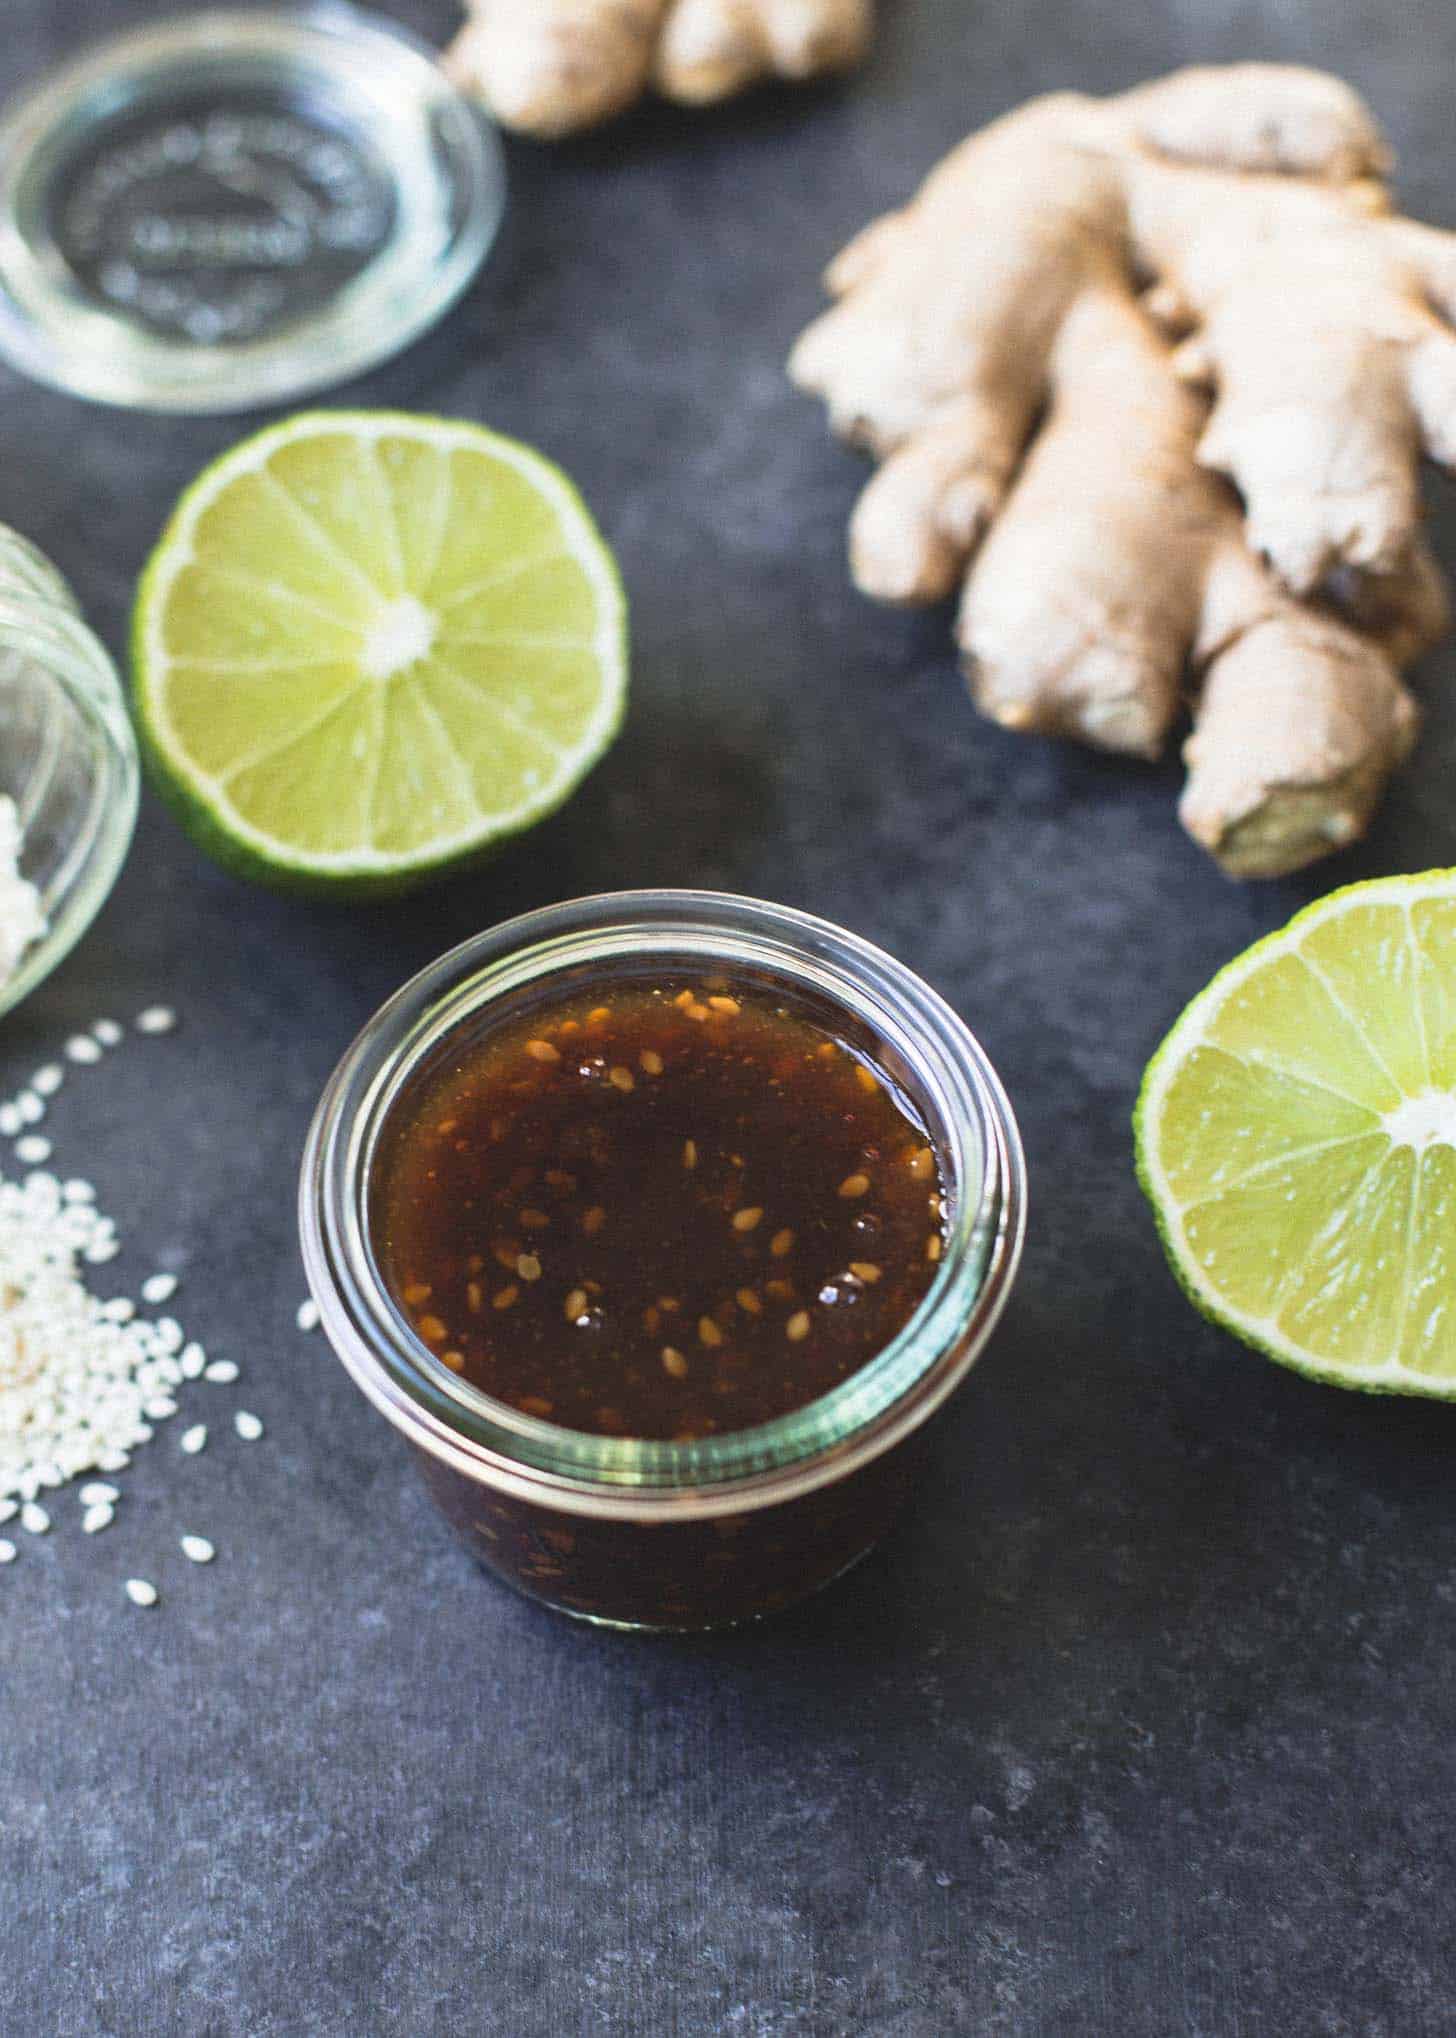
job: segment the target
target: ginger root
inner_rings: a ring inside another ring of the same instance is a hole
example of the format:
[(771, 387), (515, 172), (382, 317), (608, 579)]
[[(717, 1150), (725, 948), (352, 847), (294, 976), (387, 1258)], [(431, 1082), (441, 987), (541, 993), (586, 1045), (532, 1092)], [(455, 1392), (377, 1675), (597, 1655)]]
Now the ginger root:
[(543, 138), (556, 138), (597, 124), (626, 109), (651, 86), (679, 103), (702, 104), (722, 99), (762, 79), (775, 76), (796, 80), (850, 67), (862, 57), (870, 39), (873, 0), (468, 0), (470, 17), (445, 58), (456, 84), (480, 97), (503, 125)]
[(872, 224), (832, 264), (827, 284), (840, 301), (802, 335), (790, 363), (796, 382), (826, 399), (834, 428), (882, 460), (851, 520), (851, 563), (858, 586), (881, 601), (932, 602), (962, 587), (958, 635), (977, 702), (998, 721), (1147, 756), (1159, 753), (1191, 692), (1194, 721), (1182, 820), (1232, 873), (1269, 876), (1296, 868), (1358, 836), (1414, 735), (1418, 715), (1398, 672), (1445, 627), (1445, 591), (1420, 534), (1419, 455), (1456, 460), (1456, 239), (1390, 215), (1384, 141), (1363, 102), (1338, 80), (1300, 69), (1254, 64), (1185, 71), (1105, 102), (1064, 93), (1029, 103), (954, 150), (906, 209)]

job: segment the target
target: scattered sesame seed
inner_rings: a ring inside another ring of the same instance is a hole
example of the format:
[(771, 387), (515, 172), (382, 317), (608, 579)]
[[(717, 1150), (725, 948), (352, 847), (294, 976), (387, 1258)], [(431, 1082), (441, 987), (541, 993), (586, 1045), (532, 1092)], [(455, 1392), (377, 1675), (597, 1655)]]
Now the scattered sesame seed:
[(180, 1536), (180, 1546), (183, 1553), (194, 1564), (206, 1564), (212, 1562), (216, 1554), (214, 1546), (207, 1538), (191, 1533)]
[(663, 1073), (665, 1064), (662, 1055), (654, 1049), (644, 1049), (639, 1056), (639, 1064), (645, 1073), (656, 1076)]
[(865, 1261), (855, 1261), (850, 1263), (849, 1270), (856, 1278), (867, 1285), (872, 1285), (880, 1280), (883, 1271), (877, 1264)]
[(517, 1259), (516, 1270), (521, 1279), (529, 1283), (539, 1279), (542, 1271), (540, 1258), (533, 1254), (523, 1254)]
[(157, 1320), (153, 1327), (154, 1337), (163, 1352), (169, 1355), (174, 1355), (182, 1349), (185, 1342), (185, 1337), (180, 1324), (174, 1317), (166, 1316)]
[(495, 1310), (502, 1311), (509, 1309), (515, 1303), (519, 1296), (519, 1288), (515, 1283), (508, 1284), (496, 1293), (492, 1299), (492, 1305)]
[(16, 1138), (23, 1129), (23, 1123), (16, 1105), (12, 1101), (0, 1105), (0, 1136), (7, 1138)]
[(28, 1534), (44, 1534), (50, 1529), (51, 1521), (48, 1512), (34, 1500), (27, 1500), (22, 1506), (20, 1512), (20, 1525)]
[(723, 1342), (723, 1332), (713, 1318), (704, 1314), (698, 1321), (698, 1337), (706, 1347), (720, 1347)]
[(606, 1216), (605, 1209), (601, 1206), (593, 1206), (584, 1213), (582, 1221), (583, 1232), (588, 1236), (595, 1235), (603, 1226)]
[(611, 1018), (610, 1006), (602, 1005), (592, 1009), (589, 1013), (587, 1024), (592, 1025), (600, 1025), (605, 1023)]
[(441, 1318), (433, 1314), (426, 1314), (418, 1319), (416, 1328), (421, 1338), (428, 1342), (440, 1342), (448, 1335), (447, 1327)]
[(552, 1064), (559, 1063), (561, 1059), (560, 1051), (551, 1043), (542, 1039), (534, 1039), (527, 1042), (525, 1052), (533, 1059), (544, 1064)]
[(66, 1042), (64, 1052), (69, 1059), (79, 1064), (95, 1064), (101, 1060), (103, 1050), (91, 1036), (78, 1034), (72, 1037)]
[(52, 1156), (53, 1149), (52, 1142), (42, 1135), (30, 1134), (18, 1139), (15, 1149), (16, 1157), (26, 1165), (41, 1165)]
[(691, 1170), (696, 1169), (698, 1162), (698, 1151), (696, 1142), (690, 1138), (684, 1141), (683, 1154), (683, 1164), (686, 1169)]
[(799, 1310), (789, 1318), (786, 1327), (786, 1333), (790, 1341), (797, 1342), (804, 1340), (808, 1336), (811, 1326), (811, 1319), (807, 1310)]
[(482, 1311), (484, 1302), (484, 1291), (481, 1284), (477, 1281), (472, 1281), (467, 1284), (466, 1292), (468, 1305), (472, 1313), (478, 1314)]
[(454, 1372), (463, 1373), (465, 1366), (463, 1354), (455, 1350), (448, 1350), (440, 1354), (441, 1363)]
[(218, 1360), (207, 1363), (203, 1376), (206, 1381), (216, 1384), (230, 1384), (238, 1379), (239, 1369), (236, 1363), (230, 1360)]
[(46, 1111), (45, 1102), (33, 1091), (27, 1090), (20, 1093), (14, 1101), (14, 1107), (22, 1126), (34, 1126), (44, 1118)]
[(543, 1229), (549, 1227), (550, 1219), (546, 1213), (535, 1207), (526, 1207), (519, 1212), (519, 1221), (525, 1229)]
[(296, 1327), (302, 1333), (311, 1333), (319, 1327), (320, 1319), (320, 1311), (317, 1302), (311, 1297), (307, 1297), (299, 1305), (295, 1314)]
[(880, 1086), (878, 1080), (870, 1070), (862, 1064), (857, 1063), (855, 1067), (855, 1078), (861, 1088), (868, 1094), (873, 1094), (877, 1092)]
[(871, 1186), (869, 1176), (861, 1171), (847, 1176), (840, 1184), (837, 1192), (840, 1198), (848, 1200), (860, 1198), (866, 1194)]
[(92, 1204), (95, 1199), (95, 1189), (89, 1182), (78, 1178), (70, 1178), (62, 1184), (62, 1199), (69, 1204)]
[(237, 1434), (242, 1440), (251, 1442), (260, 1439), (264, 1432), (264, 1425), (256, 1415), (246, 1410), (237, 1410), (234, 1415), (234, 1426)]
[(132, 1603), (140, 1608), (150, 1608), (156, 1606), (158, 1599), (157, 1589), (150, 1582), (140, 1578), (130, 1578), (125, 1583), (125, 1591)]
[(762, 1314), (762, 1303), (755, 1290), (748, 1287), (742, 1287), (736, 1293), (736, 1299), (739, 1305), (748, 1314), (756, 1316)]
[(771, 1254), (779, 1259), (785, 1257), (792, 1251), (795, 1241), (795, 1234), (792, 1229), (786, 1227), (776, 1233), (770, 1243)]
[(206, 1443), (208, 1434), (207, 1426), (202, 1423), (197, 1423), (188, 1428), (180, 1437), (180, 1449), (188, 1455), (195, 1455), (202, 1451)]
[(939, 1234), (931, 1234), (927, 1240), (926, 1245), (926, 1259), (932, 1263), (938, 1262), (942, 1255), (942, 1240)]
[(82, 1532), (89, 1535), (102, 1531), (111, 1525), (115, 1517), (115, 1507), (109, 1504), (99, 1503), (85, 1509), (82, 1521)]
[(144, 1035), (161, 1035), (171, 1031), (177, 1026), (177, 1016), (173, 1009), (164, 1005), (154, 1005), (143, 1010), (134, 1021), (136, 1031)]
[(635, 1079), (629, 1069), (618, 1064), (609, 1070), (608, 1079), (612, 1086), (624, 1093), (628, 1093), (635, 1089)]
[(12, 1499), (0, 1500), (0, 1524), (8, 1523), (19, 1511), (19, 1503)]
[(142, 1284), (140, 1291), (142, 1300), (149, 1305), (157, 1305), (168, 1301), (176, 1291), (179, 1285), (177, 1277), (169, 1273), (161, 1272), (148, 1277)]
[(670, 1346), (662, 1349), (661, 1360), (664, 1368), (670, 1376), (679, 1379), (686, 1378), (690, 1370), (688, 1361), (680, 1351)]
[(91, 1029), (92, 1036), (102, 1046), (106, 1048), (114, 1047), (120, 1043), (124, 1036), (122, 1027), (115, 1021), (109, 1018), (101, 1018), (94, 1023)]
[(58, 1063), (49, 1063), (37, 1070), (32, 1077), (30, 1086), (32, 1090), (44, 1098), (52, 1097), (62, 1086), (64, 1079), (64, 1068)]
[(521, 1411), (539, 1418), (549, 1418), (553, 1412), (554, 1403), (545, 1397), (528, 1395), (520, 1398), (517, 1404)]
[(707, 1003), (712, 1010), (723, 1015), (734, 1016), (739, 1013), (740, 1007), (736, 999), (723, 995), (713, 995), (708, 998)]
[(696, 1022), (702, 1022), (708, 1020), (711, 1015), (709, 1006), (692, 998), (683, 1008), (688, 1018)]
[(407, 1306), (415, 1307), (429, 1300), (433, 1291), (431, 1283), (415, 1282), (405, 1286), (402, 1291), (402, 1298)]
[(83, 1506), (114, 1505), (120, 1498), (119, 1489), (105, 1482), (89, 1482), (80, 1487), (79, 1498)]
[(563, 1307), (565, 1316), (569, 1322), (576, 1322), (582, 1317), (588, 1306), (588, 1297), (585, 1288), (578, 1287), (571, 1290), (566, 1296)]
[(206, 1364), (205, 1350), (198, 1342), (192, 1341), (185, 1345), (178, 1361), (178, 1368), (182, 1378), (186, 1380), (195, 1380), (203, 1376)]
[(17, 1548), (13, 1541), (0, 1537), (0, 1565), (10, 1564), (15, 1561), (17, 1554)]
[(907, 1165), (912, 1175), (918, 1179), (928, 1179), (933, 1172), (934, 1158), (930, 1148), (920, 1148), (912, 1151), (907, 1159)]
[(740, 1233), (752, 1232), (762, 1220), (764, 1212), (762, 1207), (746, 1207), (737, 1211), (732, 1218), (733, 1229)]

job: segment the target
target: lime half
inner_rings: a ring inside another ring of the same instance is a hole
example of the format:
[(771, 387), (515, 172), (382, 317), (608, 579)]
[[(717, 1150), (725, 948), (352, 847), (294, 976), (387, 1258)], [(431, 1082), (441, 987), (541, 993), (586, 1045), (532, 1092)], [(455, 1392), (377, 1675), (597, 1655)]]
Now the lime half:
[(1456, 1397), (1456, 871), (1355, 884), (1322, 900), (1228, 966), (1187, 1008), (1148, 1067), (1136, 1115), (1138, 1166), (1174, 1270), (1199, 1309), (1269, 1356), (1318, 1379), (1372, 1391)]
[(524, 445), (472, 424), (396, 414), (339, 412), (299, 415), (240, 444), (206, 470), (182, 498), (147, 566), (134, 619), (134, 686), (143, 743), (161, 789), (199, 844), (233, 870), (277, 884), (353, 894), (404, 890), (530, 826), (560, 804), (607, 748), (621, 722), (626, 690), (625, 599), (612, 557), (575, 489), (557, 467)]

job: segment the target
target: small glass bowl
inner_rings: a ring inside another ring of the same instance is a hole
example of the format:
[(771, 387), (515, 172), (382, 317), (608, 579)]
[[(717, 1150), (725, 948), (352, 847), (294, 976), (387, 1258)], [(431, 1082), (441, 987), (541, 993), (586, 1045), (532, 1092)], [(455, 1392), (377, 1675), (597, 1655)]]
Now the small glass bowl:
[(493, 243), (506, 201), (503, 152), (484, 114), (451, 87), (430, 49), (393, 23), (332, 0), (317, 4), (215, 8), (126, 30), (78, 54), (0, 109), (0, 352), (26, 374), (84, 398), (135, 408), (202, 413), (254, 408), (334, 385), (391, 355), (428, 329), (463, 293)]
[[(840, 928), (779, 906), (705, 892), (603, 895), (528, 915), (468, 941), (413, 979), (380, 1010), (346, 1054), (319, 1103), (304, 1158), (299, 1209), (305, 1268), (327, 1335), (356, 1382), (414, 1448), (432, 1495), (483, 1565), (538, 1600), (604, 1626), (683, 1631), (731, 1624), (791, 1605), (847, 1570), (881, 1538), (915, 1484), (928, 1422), (966, 1375), (1002, 1312), (1018, 1264), (1026, 1216), (1025, 1166), (1012, 1110), (982, 1050), (951, 1008), (901, 964)], [(593, 976), (701, 971), (785, 987), (841, 1009), (848, 1033), (875, 1040), (875, 1059), (916, 1108), (936, 1151), (946, 1199), (945, 1245), (936, 1278), (913, 1317), (881, 1354), (815, 1402), (759, 1427), (683, 1442), (586, 1435), (494, 1400), (443, 1365), (419, 1339), (387, 1288), (374, 1251), (370, 1191), (379, 1142), (395, 1110), (442, 1059), (564, 985), (583, 988)]]
[(77, 942), (104, 903), (125, 860), (135, 824), (139, 793), (137, 750), (119, 676), (104, 646), (82, 621), (67, 583), (27, 540), (0, 524), (0, 794), (14, 799), (24, 834), (20, 870), (39, 890), (47, 931), (24, 953), (14, 973), (0, 985), (0, 1014), (13, 1008), (49, 974)]

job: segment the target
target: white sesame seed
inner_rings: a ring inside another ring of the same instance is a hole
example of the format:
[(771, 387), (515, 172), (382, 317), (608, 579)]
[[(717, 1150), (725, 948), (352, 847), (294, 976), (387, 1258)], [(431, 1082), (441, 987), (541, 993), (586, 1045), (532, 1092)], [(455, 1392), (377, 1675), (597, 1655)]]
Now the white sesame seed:
[(69, 1204), (89, 1205), (95, 1201), (95, 1189), (89, 1182), (78, 1178), (71, 1178), (62, 1185), (62, 1199)]
[(115, 1297), (102, 1305), (100, 1313), (106, 1320), (119, 1324), (126, 1324), (134, 1318), (136, 1313), (136, 1305), (129, 1297)]
[(150, 1608), (157, 1604), (158, 1596), (157, 1589), (149, 1582), (140, 1578), (129, 1578), (125, 1584), (126, 1594), (133, 1604), (142, 1608)]
[(204, 1448), (208, 1433), (206, 1424), (199, 1423), (192, 1426), (181, 1435), (180, 1448), (186, 1454), (195, 1455)]
[(32, 1534), (44, 1534), (50, 1529), (51, 1522), (49, 1513), (34, 1500), (27, 1500), (20, 1510), (20, 1524), (25, 1531)]
[(102, 1049), (90, 1035), (79, 1034), (72, 1037), (66, 1042), (64, 1052), (69, 1059), (78, 1064), (95, 1064), (102, 1059)]
[(176, 1413), (177, 1403), (172, 1397), (165, 1395), (157, 1395), (144, 1402), (144, 1412), (150, 1421), (164, 1420)]
[(90, 1535), (102, 1531), (111, 1525), (115, 1516), (115, 1508), (109, 1504), (97, 1504), (86, 1509), (82, 1522), (83, 1533)]
[(195, 1341), (186, 1344), (179, 1358), (178, 1370), (183, 1379), (194, 1380), (203, 1376), (206, 1360), (204, 1348)]
[(17, 1548), (13, 1541), (0, 1537), (0, 1565), (10, 1564), (15, 1561), (17, 1554)]
[(203, 1377), (209, 1382), (219, 1384), (228, 1384), (236, 1381), (240, 1372), (236, 1363), (230, 1360), (216, 1360), (206, 1365)]
[(16, 1104), (11, 1101), (0, 1104), (0, 1136), (7, 1138), (16, 1138), (23, 1129), (23, 1122)]
[(184, 1534), (180, 1539), (180, 1546), (183, 1552), (194, 1564), (209, 1564), (216, 1555), (215, 1547), (207, 1538), (194, 1534)]
[(45, 1098), (53, 1096), (62, 1086), (64, 1079), (64, 1068), (58, 1063), (49, 1063), (37, 1070), (32, 1077), (30, 1086), (33, 1091)]
[(53, 1149), (52, 1142), (46, 1137), (34, 1134), (30, 1134), (18, 1139), (15, 1148), (16, 1157), (26, 1165), (41, 1165), (52, 1156)]
[(175, 1354), (183, 1348), (185, 1341), (184, 1334), (180, 1325), (174, 1317), (166, 1316), (158, 1319), (153, 1326), (153, 1333), (157, 1344), (164, 1353)]
[(167, 1302), (176, 1291), (179, 1284), (176, 1275), (164, 1272), (159, 1272), (147, 1278), (142, 1284), (140, 1291), (141, 1299), (150, 1306)]
[(239, 1437), (245, 1441), (255, 1441), (262, 1437), (265, 1430), (261, 1420), (254, 1414), (246, 1410), (237, 1410), (234, 1416), (234, 1427)]
[(82, 1504), (87, 1507), (114, 1504), (120, 1497), (119, 1489), (105, 1482), (88, 1482), (81, 1487), (79, 1497)]
[(307, 1333), (317, 1330), (320, 1320), (320, 1312), (317, 1302), (310, 1296), (301, 1302), (296, 1312), (296, 1324), (300, 1332)]
[(92, 1037), (105, 1048), (113, 1047), (120, 1043), (124, 1036), (122, 1027), (115, 1021), (109, 1018), (101, 1018), (94, 1023), (91, 1029)]
[(159, 1035), (172, 1031), (178, 1022), (173, 1008), (163, 1005), (147, 1007), (138, 1015), (134, 1023), (137, 1031), (145, 1035)]
[(0, 1524), (7, 1523), (15, 1517), (19, 1511), (19, 1503), (10, 1499), (0, 1500)]
[(44, 1118), (46, 1110), (44, 1102), (34, 1091), (27, 1090), (20, 1093), (14, 1101), (15, 1110), (22, 1126), (34, 1126)]
[(97, 1469), (106, 1472), (116, 1472), (126, 1469), (130, 1463), (130, 1455), (127, 1450), (115, 1449), (104, 1452), (96, 1458)]

